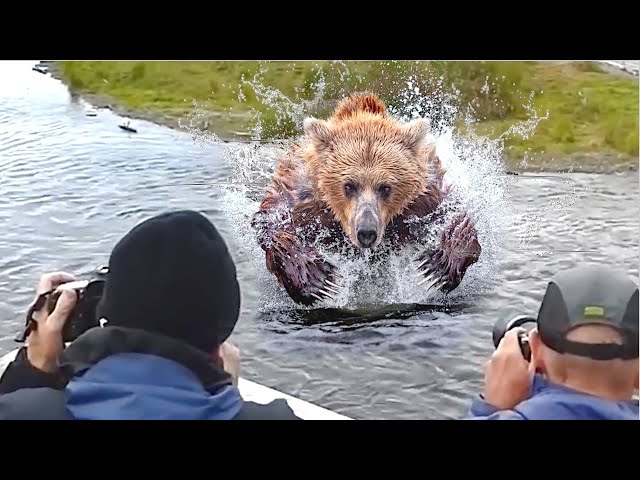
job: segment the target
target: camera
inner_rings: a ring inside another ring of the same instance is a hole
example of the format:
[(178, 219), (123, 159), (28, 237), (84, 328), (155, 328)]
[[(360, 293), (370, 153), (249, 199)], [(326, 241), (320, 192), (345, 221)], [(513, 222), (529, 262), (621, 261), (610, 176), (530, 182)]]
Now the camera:
[(519, 333), (518, 340), (523, 357), (529, 362), (531, 358), (531, 352), (528, 339), (528, 333), (537, 323), (537, 318), (525, 315), (520, 315), (509, 319), (497, 321), (494, 326), (492, 334), (493, 338), (494, 347), (497, 348), (500, 342), (506, 333), (513, 328), (522, 327), (528, 331)]
[(53, 312), (60, 294), (66, 290), (76, 291), (77, 299), (74, 308), (67, 319), (62, 334), (64, 343), (71, 342), (88, 330), (99, 325), (99, 320), (96, 314), (96, 310), (98, 303), (102, 297), (109, 267), (100, 267), (95, 271), (94, 279), (70, 282), (61, 285), (53, 291), (40, 295), (27, 314), (26, 328), (15, 340), (21, 343), (25, 341), (31, 331), (37, 328), (37, 323), (32, 317), (34, 312), (45, 306), (49, 314)]

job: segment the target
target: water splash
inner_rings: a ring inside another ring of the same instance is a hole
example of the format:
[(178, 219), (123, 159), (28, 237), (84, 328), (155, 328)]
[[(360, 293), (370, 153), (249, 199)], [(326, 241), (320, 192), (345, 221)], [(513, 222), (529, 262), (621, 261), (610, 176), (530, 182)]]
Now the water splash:
[(570, 207), (574, 206), (581, 193), (585, 194), (585, 188), (570, 180), (562, 178), (561, 182), (566, 188), (566, 194), (551, 198), (549, 202), (543, 206), (532, 206), (521, 214), (522, 235), (520, 235), (519, 248), (523, 251), (531, 251), (537, 256), (546, 256), (555, 254), (553, 249), (534, 249), (533, 246), (538, 238), (537, 232), (541, 223), (547, 218), (553, 215), (556, 218), (571, 218)]
[(179, 127), (185, 130), (190, 134), (194, 141), (199, 147), (204, 148), (207, 144), (218, 143), (222, 140), (214, 133), (208, 130), (210, 110), (208, 108), (208, 100), (201, 106), (194, 98), (192, 101), (194, 108), (188, 116), (188, 123), (184, 123), (182, 119), (178, 119), (178, 123)]
[[(396, 102), (389, 106), (390, 113), (402, 123), (419, 117), (428, 119), (431, 127), (430, 137), (447, 172), (445, 181), (453, 187), (456, 197), (475, 218), (483, 251), (480, 261), (467, 271), (464, 281), (450, 297), (453, 302), (470, 295), (480, 295), (500, 283), (499, 258), (508, 239), (510, 220), (514, 214), (507, 193), (504, 159), (504, 139), (514, 135), (529, 136), (543, 118), (531, 107), (532, 95), (523, 103), (529, 118), (509, 127), (505, 132), (483, 136), (475, 133), (472, 126), (480, 120), (475, 110), (482, 96), (490, 94), (496, 83), (488, 78), (475, 100), (461, 105), (459, 90), (453, 85), (446, 85), (443, 75), (426, 79), (407, 74)], [(225, 144), (225, 158), (231, 170), (229, 185), (223, 187), (222, 208), (227, 214), (241, 256), (249, 260), (255, 273), (255, 290), (260, 293), (263, 310), (297, 308), (265, 267), (264, 253), (257, 244), (250, 222), (259, 205), (264, 189), (269, 183), (279, 158), (296, 139), (296, 135), (271, 143)], [(433, 302), (435, 297), (416, 285), (414, 266), (419, 246), (408, 247), (399, 253), (390, 253), (385, 260), (371, 262), (369, 251), (358, 257), (350, 255), (348, 250), (335, 253), (328, 252), (318, 245), (319, 250), (340, 270), (342, 293), (333, 300), (328, 301), (322, 306), (352, 308), (368, 305)], [(243, 79), (238, 88), (238, 102), (247, 99), (243, 89), (249, 88), (265, 107), (272, 112), (276, 125), (289, 124), (299, 135), (304, 117), (326, 115), (337, 100), (351, 92), (344, 85), (361, 81), (343, 62), (333, 62), (329, 67), (317, 68), (317, 77), (306, 92), (297, 91), (292, 97), (273, 87), (265, 85), (264, 76), (268, 67), (265, 63), (251, 79)], [(253, 138), (261, 141), (264, 134), (263, 113), (253, 110)], [(188, 130), (199, 143), (211, 141), (210, 136), (191, 123)], [(339, 85), (328, 84), (326, 69), (339, 78)]]

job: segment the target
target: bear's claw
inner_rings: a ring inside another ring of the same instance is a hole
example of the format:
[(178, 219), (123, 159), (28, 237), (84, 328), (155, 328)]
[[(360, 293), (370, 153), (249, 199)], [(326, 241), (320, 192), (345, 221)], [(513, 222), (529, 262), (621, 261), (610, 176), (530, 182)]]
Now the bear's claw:
[(417, 285), (427, 284), (427, 291), (432, 290), (448, 293), (456, 289), (461, 282), (468, 268), (478, 261), (481, 250), (473, 224), (468, 218), (461, 215), (456, 217), (448, 229), (444, 230), (440, 236), (438, 247), (434, 250), (429, 250), (419, 257), (415, 270), (419, 270), (418, 277), (424, 277)]
[(326, 285), (325, 289), (332, 293), (336, 294), (340, 294), (339, 287), (340, 289), (340, 287), (332, 282), (325, 280), (324, 282)]
[[(318, 278), (309, 285), (317, 290), (311, 292), (308, 286), (302, 285), (299, 293), (303, 295), (305, 290), (309, 290), (308, 294), (319, 301), (324, 301), (328, 298), (335, 300), (334, 295), (338, 295), (341, 293), (338, 285), (325, 278), (320, 282)], [(323, 270), (324, 274), (330, 277), (336, 277), (335, 268), (331, 265), (328, 272)], [(330, 265), (326, 261), (324, 265)]]
[(282, 232), (274, 237), (272, 244), (267, 249), (267, 264), (269, 268), (294, 301), (304, 305), (310, 305), (330, 299), (335, 300), (335, 295), (340, 294), (340, 287), (332, 281), (339, 277), (334, 266), (322, 258), (320, 254), (313, 248), (302, 244), (298, 238), (294, 235)]
[[(432, 266), (428, 266), (420, 271), (417, 277), (420, 278), (425, 277), (416, 285), (420, 286), (428, 282), (426, 289), (428, 291), (432, 289), (436, 291), (443, 289), (450, 282), (447, 273), (441, 273), (433, 268)], [(414, 270), (417, 270), (421, 268), (431, 259), (431, 255), (428, 254), (426, 259), (421, 262)]]

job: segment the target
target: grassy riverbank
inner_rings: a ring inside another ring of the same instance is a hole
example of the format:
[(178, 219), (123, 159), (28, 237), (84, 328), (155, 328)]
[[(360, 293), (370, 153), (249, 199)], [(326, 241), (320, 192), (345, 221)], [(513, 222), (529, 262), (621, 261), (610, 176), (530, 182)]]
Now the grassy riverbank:
[[(532, 112), (523, 105), (528, 103), (539, 117), (549, 116), (540, 122), (532, 136), (504, 135), (505, 150), (510, 167), (521, 170), (523, 158), (527, 158), (526, 170), (559, 170), (570, 167), (585, 171), (605, 171), (635, 169), (638, 165), (638, 78), (624, 74), (613, 74), (611, 70), (591, 62), (347, 62), (340, 64), (321, 62), (72, 62), (50, 64), (53, 75), (65, 82), (73, 92), (86, 96), (91, 103), (108, 104), (117, 112), (177, 127), (179, 120), (187, 124), (197, 102), (201, 111), (198, 124), (226, 140), (250, 135), (258, 114), (261, 118), (262, 138), (289, 136), (300, 132), (289, 115), (292, 105), (278, 97), (280, 93), (297, 104), (302, 100), (313, 100), (321, 69), (324, 80), (323, 99), (329, 101), (309, 105), (304, 114), (325, 115), (340, 97), (352, 91), (366, 89), (377, 91), (391, 107), (399, 106), (410, 78), (421, 93), (437, 91), (437, 80), (460, 91), (458, 96), (461, 106), (472, 105), (477, 122), (472, 126), (478, 133), (497, 136), (507, 131), (514, 123), (526, 121)], [(247, 84), (258, 74), (257, 88)], [(265, 96), (273, 101), (263, 103)]]

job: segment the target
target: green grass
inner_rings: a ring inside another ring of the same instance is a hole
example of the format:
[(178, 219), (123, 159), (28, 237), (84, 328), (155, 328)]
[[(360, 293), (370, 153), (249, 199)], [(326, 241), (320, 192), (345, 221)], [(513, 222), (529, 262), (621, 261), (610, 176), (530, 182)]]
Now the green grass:
[(259, 84), (281, 93), (295, 103), (314, 98), (321, 70), (324, 78), (323, 102), (312, 105), (304, 111), (305, 115), (327, 115), (338, 99), (351, 92), (365, 89), (375, 91), (392, 107), (402, 108), (403, 95), (407, 90), (407, 80), (411, 78), (422, 94), (431, 92), (434, 98), (441, 98), (441, 90), (459, 89), (458, 99), (461, 106), (472, 105), (476, 123), (470, 126), (459, 123), (462, 128), (472, 128), (478, 133), (495, 137), (508, 130), (513, 123), (525, 121), (531, 113), (523, 105), (529, 103), (539, 117), (547, 116), (527, 139), (514, 134), (505, 137), (505, 151), (514, 164), (526, 155), (535, 158), (567, 158), (577, 154), (603, 154), (624, 166), (637, 165), (638, 149), (638, 79), (603, 71), (596, 63), (583, 62), (346, 62), (342, 65), (326, 62), (61, 62), (60, 75), (73, 91), (108, 96), (127, 110), (150, 112), (166, 118), (184, 118), (194, 112), (194, 99), (207, 114), (207, 128), (224, 138), (249, 132), (255, 124), (256, 115), (260, 115), (263, 138), (289, 136), (299, 133), (299, 126), (292, 119), (287, 101), (265, 103), (246, 82), (259, 73)]
[[(506, 144), (513, 147), (512, 154), (522, 156), (526, 150), (543, 151), (548, 155), (566, 155), (585, 152), (612, 152), (637, 159), (638, 153), (638, 80), (607, 74), (588, 64), (567, 64), (542, 63), (530, 69), (526, 84), (529, 89), (541, 93), (534, 96), (533, 107), (543, 115), (548, 111), (550, 117), (539, 124), (532, 136), (528, 140), (516, 139)], [(505, 131), (513, 120), (508, 117), (487, 122), (480, 128), (486, 132), (493, 127), (497, 131)], [(519, 111), (515, 116), (521, 116)]]

